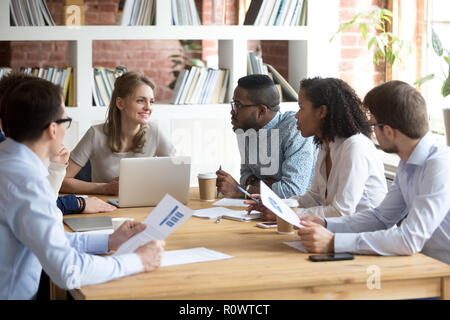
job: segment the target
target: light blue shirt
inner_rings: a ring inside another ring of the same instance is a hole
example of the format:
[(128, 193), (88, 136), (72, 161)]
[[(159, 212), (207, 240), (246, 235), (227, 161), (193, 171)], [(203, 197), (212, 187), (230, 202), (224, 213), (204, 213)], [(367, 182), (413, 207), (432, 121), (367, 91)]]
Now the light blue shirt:
[(61, 213), (55, 204), (53, 192), (47, 178), (49, 172), (35, 153), (24, 145), (9, 138), (0, 146), (0, 299), (34, 299), (38, 289), (42, 267), (57, 286), (67, 290), (86, 285), (99, 283), (143, 271), (142, 263), (136, 254), (102, 257), (90, 254), (106, 253), (108, 249), (108, 235), (99, 235), (64, 232)]
[[(260, 179), (272, 178), (278, 181), (272, 185), (272, 189), (280, 198), (288, 198), (294, 195), (300, 195), (305, 193), (310, 187), (314, 171), (318, 150), (314, 144), (312, 137), (304, 138), (297, 128), (297, 122), (294, 116), (296, 112), (291, 111), (283, 113), (278, 112), (270, 122), (259, 131), (262, 135), (257, 134), (257, 146), (253, 145), (254, 149), (253, 153), (257, 152), (257, 162), (252, 162), (251, 159), (252, 146), (245, 144), (245, 152), (240, 147), (241, 159), (241, 173), (240, 184), (245, 185), (248, 178), (253, 175)], [(274, 168), (274, 172), (267, 174), (263, 174), (263, 169)], [(270, 163), (268, 159), (262, 159), (262, 157), (270, 158)], [(277, 130), (277, 135), (273, 132)], [(278, 136), (278, 139), (272, 139)], [(267, 141), (263, 140), (267, 137)]]
[[(349, 252), (365, 254), (394, 255), (411, 255), (419, 252), (444, 262), (450, 265), (450, 148), (437, 145), (430, 131), (419, 142), (406, 162), (400, 161), (396, 177), (385, 198), (377, 208), (353, 215), (337, 218), (327, 218), (327, 227), (330, 231), (335, 232), (335, 252)], [(400, 226), (396, 226), (401, 221)]]

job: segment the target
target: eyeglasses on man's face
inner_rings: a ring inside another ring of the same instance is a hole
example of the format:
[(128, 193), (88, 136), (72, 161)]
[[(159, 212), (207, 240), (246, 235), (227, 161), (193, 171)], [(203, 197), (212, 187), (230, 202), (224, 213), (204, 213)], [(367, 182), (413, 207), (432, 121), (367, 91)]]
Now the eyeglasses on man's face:
[(53, 122), (57, 123), (58, 124), (66, 123), (65, 124), (66, 129), (69, 129), (71, 125), (72, 119), (73, 118), (68, 117), (66, 118), (58, 119), (53, 121), (46, 125), (43, 129), (45, 129)]
[(65, 123), (66, 129), (69, 129), (71, 125), (72, 121), (72, 118), (68, 117), (66, 118), (58, 119), (54, 121), (54, 122), (58, 124)]
[(375, 127), (382, 127), (386, 124), (380, 123), (371, 123), (368, 125)]
[(233, 112), (235, 112), (239, 109), (246, 107), (251, 107), (261, 105), (259, 104), (249, 104), (245, 105), (240, 103), (233, 100), (230, 103), (231, 107)]

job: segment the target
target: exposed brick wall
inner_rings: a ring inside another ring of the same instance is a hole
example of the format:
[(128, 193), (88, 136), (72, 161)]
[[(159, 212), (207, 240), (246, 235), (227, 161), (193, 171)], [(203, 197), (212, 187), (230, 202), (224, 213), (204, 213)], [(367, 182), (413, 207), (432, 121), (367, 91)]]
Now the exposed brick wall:
[[(132, 40), (128, 41), (93, 41), (93, 65), (113, 68), (118, 65), (122, 65), (142, 71), (153, 79), (158, 85), (157, 100), (164, 102), (169, 100), (171, 92), (167, 86), (172, 80), (169, 55), (178, 53), (179, 46), (178, 41), (170, 40), (159, 41), (153, 40)], [(351, 30), (340, 37), (341, 49), (339, 63), (339, 76), (355, 88), (360, 95), (364, 95), (370, 88), (384, 80), (384, 65), (374, 66), (371, 53), (367, 51), (366, 44), (363, 40), (358, 30)], [(25, 66), (64, 66), (68, 64), (68, 41), (15, 41), (13, 42), (0, 42), (0, 66), (10, 66), (14, 68)], [(253, 40), (248, 42), (249, 50), (255, 50), (258, 45), (262, 47), (263, 57), (265, 62), (273, 65), (284, 77), (288, 79), (288, 41), (261, 41)], [(90, 25), (115, 25), (119, 0), (85, 0), (85, 24)], [(385, 0), (339, 0), (341, 8), (339, 14), (341, 22), (347, 21), (356, 13), (364, 10), (373, 5), (379, 6), (384, 5)], [(195, 0), (201, 18), (204, 24), (211, 24), (211, 0)], [(62, 25), (63, 0), (46, 0), (57, 25)], [(226, 24), (233, 25), (237, 24), (237, 0), (227, 0), (227, 9)], [(202, 44), (203, 48), (202, 57), (217, 53), (217, 40), (203, 40)], [(216, 18), (220, 16), (218, 11)]]
[[(177, 40), (166, 40), (162, 41), (150, 40), (120, 40), (108, 41), (93, 41), (93, 66), (102, 66), (110, 68), (114, 68), (119, 65), (125, 66), (131, 70), (139, 70), (152, 78), (157, 85), (156, 97), (159, 102), (169, 102), (172, 91), (166, 86), (173, 80), (169, 55), (178, 53), (180, 46)], [(15, 41), (10, 43), (11, 51), (11, 59), (9, 64), (12, 68), (18, 68), (24, 66), (55, 66), (60, 67), (68, 65), (68, 41)], [(85, 0), (85, 25), (115, 25), (119, 0)], [(63, 6), (63, 0), (47, 0), (48, 6), (57, 25), (63, 25), (63, 18), (62, 14)], [(5, 55), (2, 48), (9, 46), (9, 42), (4, 42), (0, 47), (0, 62)], [(6, 62), (0, 65), (8, 65)]]
[[(373, 51), (368, 51), (367, 46), (367, 41), (365, 41), (360, 33), (359, 28), (355, 27), (347, 31), (340, 36), (340, 40), (339, 77), (351, 85), (362, 98), (373, 86), (380, 84), (385, 78), (385, 66), (383, 62), (378, 65), (373, 64)], [(372, 7), (385, 7), (385, 0), (340, 0), (340, 6), (339, 19), (341, 23), (351, 20), (354, 15), (362, 11), (367, 11)]]
[[(248, 40), (248, 50), (256, 51), (258, 47), (262, 50), (263, 61), (272, 65), (287, 79), (288, 77), (288, 41), (270, 41)], [(211, 25), (212, 17), (212, 0), (196, 0), (197, 6), (201, 5), (201, 10), (199, 12), (204, 25)], [(226, 25), (237, 25), (237, 0), (226, 0), (227, 13), (226, 16)], [(204, 60), (206, 56), (218, 54), (218, 42), (215, 40), (202, 40), (202, 57)], [(220, 6), (216, 8), (215, 13), (216, 24), (221, 24), (220, 20), (222, 13)], [(217, 4), (222, 1), (216, 1)]]

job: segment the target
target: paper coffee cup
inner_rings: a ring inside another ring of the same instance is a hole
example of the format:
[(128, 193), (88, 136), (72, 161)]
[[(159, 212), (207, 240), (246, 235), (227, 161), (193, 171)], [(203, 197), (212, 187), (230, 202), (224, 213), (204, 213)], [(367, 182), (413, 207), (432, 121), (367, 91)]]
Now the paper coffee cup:
[(215, 173), (211, 172), (207, 173), (202, 173), (198, 174), (199, 189), (200, 195), (200, 200), (203, 201), (214, 201), (216, 198), (216, 181), (217, 177)]
[[(294, 232), (293, 225), (289, 223), (277, 216), (277, 230), (279, 234), (293, 234)], [(298, 206), (298, 202), (294, 199), (282, 199), (283, 202), (288, 206), (289, 206), (295, 213)]]

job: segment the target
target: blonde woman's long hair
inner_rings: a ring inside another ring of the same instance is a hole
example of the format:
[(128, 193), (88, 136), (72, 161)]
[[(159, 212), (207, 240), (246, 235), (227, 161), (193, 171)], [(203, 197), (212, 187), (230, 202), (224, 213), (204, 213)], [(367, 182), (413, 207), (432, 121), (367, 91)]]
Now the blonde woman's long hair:
[[(145, 84), (149, 86), (154, 92), (155, 88), (154, 83), (146, 76), (138, 72), (131, 71), (123, 74), (115, 80), (114, 88), (109, 106), (107, 119), (102, 129), (107, 136), (107, 143), (112, 152), (119, 153), (122, 147), (121, 138), (121, 113), (116, 104), (117, 97), (125, 98), (132, 94), (140, 85)], [(136, 153), (142, 153), (146, 140), (146, 125), (141, 125), (140, 129), (133, 139), (133, 148), (129, 151)]]

